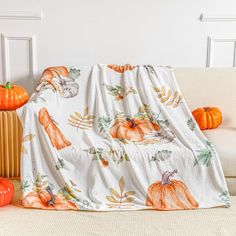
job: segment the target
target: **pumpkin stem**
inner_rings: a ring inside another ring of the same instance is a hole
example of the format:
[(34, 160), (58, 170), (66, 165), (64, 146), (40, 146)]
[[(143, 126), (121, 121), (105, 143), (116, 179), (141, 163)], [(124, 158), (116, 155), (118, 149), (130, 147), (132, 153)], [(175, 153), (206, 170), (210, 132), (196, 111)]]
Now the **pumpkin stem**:
[(210, 107), (204, 107), (205, 112), (209, 111), (210, 109)]
[(11, 89), (11, 83), (8, 81), (5, 86), (6, 89)]
[(171, 171), (166, 171), (163, 173), (161, 183), (162, 185), (171, 184), (170, 176), (171, 177), (172, 177), (177, 173), (177, 169), (173, 170), (175, 171), (169, 172)]
[(137, 127), (137, 125), (134, 120), (134, 119), (127, 118), (127, 121), (131, 122), (131, 124), (130, 128), (134, 128), (136, 125)]

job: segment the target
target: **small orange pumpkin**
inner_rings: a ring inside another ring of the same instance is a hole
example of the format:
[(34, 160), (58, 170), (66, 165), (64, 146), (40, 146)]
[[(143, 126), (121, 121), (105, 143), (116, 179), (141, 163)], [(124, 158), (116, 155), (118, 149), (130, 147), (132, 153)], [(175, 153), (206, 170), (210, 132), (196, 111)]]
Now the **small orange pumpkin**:
[(51, 80), (53, 77), (58, 76), (68, 76), (69, 73), (67, 68), (64, 66), (56, 66), (54, 67), (50, 67), (43, 71), (41, 78), (41, 80)]
[(15, 85), (13, 85), (9, 82), (7, 82), (6, 85), (0, 85), (0, 110), (14, 110), (20, 107), (25, 104), (28, 100), (29, 99), (28, 95), (26, 91), (23, 87)]
[(11, 203), (12, 199), (13, 199), (14, 191), (14, 186), (12, 182), (6, 179), (2, 178), (0, 178), (0, 207), (2, 207), (10, 203)]
[(50, 67), (44, 70), (41, 76), (40, 82), (38, 86), (36, 87), (36, 91), (39, 92), (42, 87), (46, 85), (50, 84), (55, 91), (59, 90), (59, 89), (58, 85), (54, 82), (53, 83), (53, 78), (59, 76), (57, 77), (64, 76), (64, 77), (68, 76), (69, 72), (67, 68), (64, 66), (56, 66), (54, 67)]
[(129, 118), (125, 120), (119, 120), (111, 127), (110, 132), (111, 136), (114, 138), (121, 139), (125, 139), (133, 141), (143, 141), (145, 135), (150, 132), (156, 130), (156, 131), (160, 130), (160, 126), (156, 125), (158, 124), (153, 123), (147, 119), (143, 120), (144, 119), (129, 119)]
[(192, 113), (201, 130), (209, 129), (213, 129), (218, 127), (222, 122), (222, 114), (219, 108), (215, 107), (202, 107), (204, 108), (199, 108), (194, 110)]
[(51, 196), (47, 191), (43, 190), (42, 189), (39, 193), (39, 196), (42, 202), (46, 203), (50, 201), (52, 197)]
[(173, 179), (171, 181), (170, 177), (173, 177), (177, 172), (177, 170), (175, 170), (171, 172), (167, 171), (163, 173), (161, 181), (158, 181), (149, 186), (147, 194), (146, 203), (146, 205), (151, 207), (157, 210), (169, 210), (190, 209), (194, 209), (199, 207), (198, 203), (196, 201), (192, 196), (189, 191), (187, 187), (182, 181)]
[(117, 72), (119, 73), (123, 73), (128, 70), (132, 70), (137, 66), (133, 66), (129, 64), (125, 64), (124, 66), (120, 66), (115, 64), (110, 64), (109, 63), (108, 68), (112, 69)]
[(41, 125), (43, 126), (45, 130), (48, 135), (52, 145), (54, 147), (58, 150), (59, 150), (71, 145), (71, 142), (65, 138), (65, 137), (53, 120), (50, 116), (46, 108), (41, 108), (39, 112), (39, 114), (38, 119)]
[(54, 201), (45, 202), (44, 200), (46, 200), (44, 197), (42, 200), (42, 194), (40, 195), (36, 192), (30, 192), (23, 198), (22, 202), (24, 207), (33, 208), (48, 209), (48, 210), (52, 209), (63, 210), (70, 210), (68, 209), (78, 210), (77, 206), (72, 201), (66, 200), (63, 196), (55, 195), (54, 196)]

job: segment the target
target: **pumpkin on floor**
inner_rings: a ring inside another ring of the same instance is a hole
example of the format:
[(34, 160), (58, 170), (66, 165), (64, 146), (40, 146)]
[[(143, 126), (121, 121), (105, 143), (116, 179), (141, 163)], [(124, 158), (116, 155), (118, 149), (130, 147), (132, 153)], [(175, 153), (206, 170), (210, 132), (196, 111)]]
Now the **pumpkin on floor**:
[(23, 87), (17, 85), (13, 85), (9, 82), (7, 82), (6, 85), (0, 85), (0, 110), (14, 110), (20, 107), (25, 104), (28, 100), (29, 99), (28, 95), (26, 91)]
[(177, 170), (175, 170), (171, 172), (170, 171), (166, 171), (163, 173), (161, 181), (154, 182), (154, 183), (150, 185), (147, 192), (146, 205), (152, 207), (153, 209), (160, 210), (171, 210), (190, 209), (194, 209), (199, 207), (199, 205), (198, 204), (189, 191), (186, 185), (186, 184), (179, 180), (174, 179), (170, 179), (170, 177), (173, 177), (177, 172)]
[(2, 178), (0, 178), (0, 207), (2, 207), (10, 203), (11, 203), (12, 199), (13, 199), (14, 191), (14, 186), (12, 182), (6, 179)]
[(192, 113), (201, 130), (209, 129), (213, 129), (218, 127), (222, 122), (222, 114), (219, 108), (215, 107), (202, 107), (204, 108), (199, 108), (195, 109)]

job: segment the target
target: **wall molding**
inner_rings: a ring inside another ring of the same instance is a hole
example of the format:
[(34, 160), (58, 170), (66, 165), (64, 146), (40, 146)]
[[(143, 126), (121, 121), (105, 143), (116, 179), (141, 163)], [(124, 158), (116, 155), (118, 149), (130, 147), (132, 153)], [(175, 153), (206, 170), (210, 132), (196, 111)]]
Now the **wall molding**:
[(5, 83), (10, 80), (10, 62), (9, 45), (9, 41), (14, 40), (19, 40), (28, 41), (29, 45), (29, 75), (31, 79), (32, 77), (32, 86), (34, 89), (36, 80), (35, 81), (37, 71), (36, 50), (36, 36), (34, 35), (28, 35), (8, 34), (2, 34), (1, 36), (2, 56), (2, 65), (3, 79), (3, 83)]
[(42, 12), (40, 11), (0, 11), (0, 19), (15, 20), (42, 20), (43, 16)]
[(236, 14), (230, 15), (226, 14), (222, 15), (224, 14), (210, 14), (202, 13), (200, 17), (200, 20), (204, 22), (213, 22), (228, 21), (236, 21)]
[(236, 37), (230, 38), (220, 38), (208, 36), (207, 45), (207, 54), (206, 67), (210, 67), (214, 66), (212, 64), (214, 57), (214, 44), (217, 43), (221, 42), (224, 43), (229, 42), (234, 43), (233, 62), (233, 67), (236, 67)]

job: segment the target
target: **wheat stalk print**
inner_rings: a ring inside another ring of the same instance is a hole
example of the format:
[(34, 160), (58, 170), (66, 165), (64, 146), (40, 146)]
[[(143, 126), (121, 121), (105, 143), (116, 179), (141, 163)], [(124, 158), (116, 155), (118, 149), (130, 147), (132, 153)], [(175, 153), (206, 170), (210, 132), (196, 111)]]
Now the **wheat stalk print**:
[(87, 106), (84, 110), (84, 112), (82, 116), (79, 112), (74, 112), (74, 114), (71, 114), (69, 119), (68, 120), (69, 125), (70, 125), (77, 128), (77, 132), (79, 128), (80, 129), (86, 130), (92, 128), (92, 127), (94, 123), (94, 119), (97, 117), (93, 115), (88, 115), (88, 108)]
[(179, 105), (183, 98), (181, 94), (180, 94), (176, 91), (174, 92), (170, 89), (168, 89), (164, 86), (160, 87), (162, 88), (154, 87), (154, 91), (157, 93), (157, 97), (160, 101), (162, 103), (168, 106), (173, 106), (171, 107), (175, 108)]
[(113, 207), (117, 208), (128, 207), (126, 206), (131, 206), (134, 204), (132, 203), (134, 200), (134, 195), (137, 193), (134, 191), (130, 191), (124, 192), (125, 183), (124, 178), (123, 176), (122, 176), (119, 181), (119, 191), (113, 188), (110, 188), (110, 194), (112, 195), (106, 196), (106, 198), (110, 203), (106, 204), (109, 205), (107, 206), (113, 208)]

